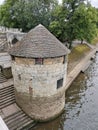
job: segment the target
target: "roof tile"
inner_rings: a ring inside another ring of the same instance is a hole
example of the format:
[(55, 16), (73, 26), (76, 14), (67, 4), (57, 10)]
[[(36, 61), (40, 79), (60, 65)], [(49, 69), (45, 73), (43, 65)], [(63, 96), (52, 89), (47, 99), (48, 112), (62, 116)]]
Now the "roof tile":
[(40, 25), (37, 26), (29, 32), (27, 34), (24, 38), (15, 45), (11, 49), (9, 52), (11, 55), (20, 57), (37, 58), (43, 58), (56, 57), (65, 55), (70, 52), (69, 51), (56, 37), (47, 30), (44, 26), (40, 24)]

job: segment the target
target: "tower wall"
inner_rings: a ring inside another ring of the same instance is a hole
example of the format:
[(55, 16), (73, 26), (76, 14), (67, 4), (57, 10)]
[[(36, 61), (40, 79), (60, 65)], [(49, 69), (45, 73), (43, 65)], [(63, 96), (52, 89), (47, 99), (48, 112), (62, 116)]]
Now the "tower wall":
[(43, 59), (43, 65), (35, 64), (35, 59), (18, 58), (18, 57), (15, 58), (12, 64), (12, 71), (14, 79), (15, 93), (16, 101), (18, 104), (28, 115), (37, 120), (45, 121), (55, 117), (56, 116), (64, 109), (65, 101), (65, 90), (64, 92), (66, 80), (67, 64), (67, 58), (63, 56), (61, 57), (55, 58), (51, 58)]

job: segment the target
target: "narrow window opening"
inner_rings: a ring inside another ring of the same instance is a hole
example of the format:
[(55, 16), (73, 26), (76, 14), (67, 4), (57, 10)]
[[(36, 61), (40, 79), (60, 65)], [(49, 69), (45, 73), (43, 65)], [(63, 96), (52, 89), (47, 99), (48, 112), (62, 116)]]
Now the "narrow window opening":
[(13, 45), (17, 43), (18, 41), (15, 37), (12, 41), (12, 43)]
[(20, 81), (21, 79), (21, 75), (19, 73), (18, 78)]
[(3, 68), (4, 67), (0, 66), (0, 72), (3, 72)]
[(57, 89), (58, 89), (63, 86), (63, 78), (59, 80), (57, 80)]
[(43, 63), (43, 58), (36, 58), (35, 60), (35, 64), (37, 64), (42, 65)]
[(15, 61), (15, 57), (13, 55), (12, 57), (12, 61)]
[(66, 60), (64, 59), (66, 59), (64, 55), (63, 58), (63, 63), (64, 65)]

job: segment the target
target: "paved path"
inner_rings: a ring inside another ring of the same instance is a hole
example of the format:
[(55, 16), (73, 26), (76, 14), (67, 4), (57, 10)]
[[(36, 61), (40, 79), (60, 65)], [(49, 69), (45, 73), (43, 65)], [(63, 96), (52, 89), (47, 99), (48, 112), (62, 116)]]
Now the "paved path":
[(75, 79), (79, 74), (81, 71), (85, 71), (87, 69), (91, 62), (91, 58), (93, 58), (96, 52), (97, 50), (98, 52), (98, 48), (96, 47), (93, 49), (92, 50), (89, 54), (87, 54), (86, 58), (85, 56), (83, 60), (81, 60), (81, 62), (76, 65), (73, 69), (67, 76), (66, 86), (66, 90), (67, 90)]

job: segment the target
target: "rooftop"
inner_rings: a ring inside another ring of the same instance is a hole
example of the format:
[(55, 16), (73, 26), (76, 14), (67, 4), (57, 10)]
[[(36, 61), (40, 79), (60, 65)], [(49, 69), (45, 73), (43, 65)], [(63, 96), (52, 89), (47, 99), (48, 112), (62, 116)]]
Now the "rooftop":
[(57, 57), (65, 55), (68, 53), (69, 53), (69, 51), (56, 37), (47, 30), (44, 26), (40, 24), (41, 25), (36, 26), (36, 27), (26, 34), (26, 36), (24, 36), (24, 38), (15, 45), (11, 49), (9, 53), (13, 56), (21, 57), (34, 58), (42, 58)]

